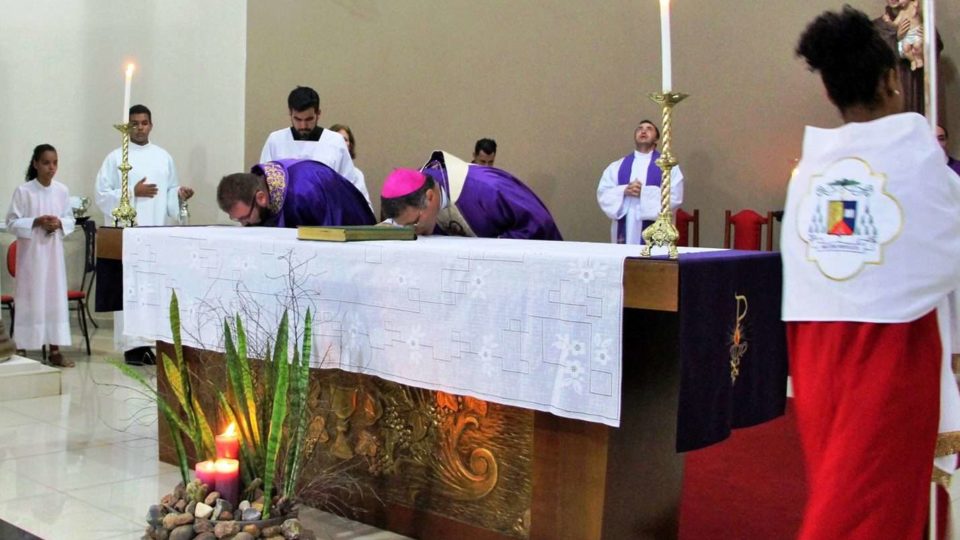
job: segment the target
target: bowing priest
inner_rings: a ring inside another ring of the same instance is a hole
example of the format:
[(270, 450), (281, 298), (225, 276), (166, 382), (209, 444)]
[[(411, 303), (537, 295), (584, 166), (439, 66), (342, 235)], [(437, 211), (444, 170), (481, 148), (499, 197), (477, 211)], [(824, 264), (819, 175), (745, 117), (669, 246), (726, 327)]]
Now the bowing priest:
[[(132, 181), (129, 187), (129, 199), (136, 211), (136, 221), (139, 226), (162, 226), (173, 222), (179, 215), (179, 202), (191, 198), (194, 193), (192, 188), (180, 185), (173, 159), (168, 152), (150, 141), (150, 136), (153, 127), (151, 110), (145, 106), (137, 104), (129, 108), (129, 122), (131, 126), (128, 161), (131, 167), (129, 177)], [(112, 212), (119, 204), (121, 193), (121, 181), (119, 169), (122, 158), (122, 148), (117, 148), (106, 156), (97, 175), (95, 201), (104, 214), (104, 223), (113, 224)], [(122, 312), (114, 312), (114, 338), (115, 350), (124, 352), (125, 360), (128, 364), (136, 365), (155, 362), (155, 356), (150, 347), (154, 342), (124, 335)]]
[[(662, 171), (655, 161), (661, 156), (656, 149), (660, 136), (659, 129), (650, 120), (642, 120), (634, 132), (635, 151), (611, 163), (603, 172), (597, 190), (597, 198), (600, 208), (611, 220), (611, 242), (623, 244), (643, 244), (642, 231), (657, 218), (661, 210), (661, 200), (660, 191), (662, 179)], [(683, 202), (683, 176), (678, 166), (671, 169), (671, 209), (675, 211)]]
[(369, 205), (357, 188), (325, 164), (308, 160), (280, 160), (260, 164), (253, 167), (251, 173), (233, 173), (222, 178), (217, 189), (218, 206), (233, 220), (245, 226), (257, 225), (295, 228), (301, 225), (336, 226), (343, 225), (371, 225), (375, 223), (375, 218)]
[(940, 477), (953, 473), (960, 444), (960, 397), (950, 366), (950, 354), (957, 351), (956, 314), (960, 272), (960, 183), (950, 170), (926, 120), (917, 113), (906, 113), (896, 57), (866, 15), (847, 6), (840, 12), (825, 12), (807, 27), (796, 49), (812, 70), (820, 73), (829, 99), (837, 108), (844, 125), (830, 129), (807, 127), (804, 137), (802, 158), (789, 184), (781, 234), (783, 273), (783, 308), (799, 433), (810, 487), (800, 539), (831, 539), (922, 538), (927, 520), (930, 483), (935, 464)]
[(497, 168), (467, 163), (446, 152), (436, 151), (422, 170), (396, 169), (386, 177), (381, 194), (381, 216), (402, 225), (413, 225), (419, 235), (441, 234), (478, 237), (553, 240), (563, 239), (549, 211), (532, 190), (510, 174)]

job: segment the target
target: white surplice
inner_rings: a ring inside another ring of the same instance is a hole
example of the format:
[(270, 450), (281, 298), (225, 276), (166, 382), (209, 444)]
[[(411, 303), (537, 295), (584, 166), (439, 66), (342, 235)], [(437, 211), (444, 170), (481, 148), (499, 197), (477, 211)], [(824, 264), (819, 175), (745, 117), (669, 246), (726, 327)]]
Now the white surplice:
[[(152, 143), (144, 145), (130, 144), (128, 161), (131, 167), (128, 178), (128, 191), (130, 200), (137, 212), (136, 221), (138, 225), (156, 226), (171, 223), (179, 216), (179, 180), (172, 157), (166, 150)], [(96, 186), (96, 203), (104, 213), (104, 224), (113, 225), (113, 219), (110, 213), (119, 205), (121, 180), (118, 168), (121, 162), (121, 149), (117, 148), (106, 156), (97, 175)], [(157, 195), (151, 198), (133, 196), (135, 185), (145, 177), (147, 184), (155, 184), (158, 189)]]
[(362, 173), (358, 174), (344, 139), (339, 133), (324, 128), (318, 141), (294, 140), (291, 128), (285, 128), (271, 133), (268, 137), (261, 152), (260, 163), (284, 159), (306, 159), (321, 162), (328, 166), (344, 178), (351, 182), (361, 193), (370, 205), (370, 197)]
[[(642, 153), (634, 150), (634, 160), (630, 175), (631, 181), (636, 180), (644, 185), (639, 197), (625, 195), (626, 185), (618, 185), (619, 171), (624, 158), (616, 160), (605, 169), (600, 179), (597, 191), (597, 200), (601, 209), (611, 220), (611, 243), (617, 243), (618, 221), (626, 216), (626, 244), (640, 244), (644, 220), (655, 220), (660, 212), (660, 186), (646, 186), (647, 173), (652, 153)], [(671, 208), (674, 212), (683, 202), (683, 176), (678, 166), (671, 169)]]
[[(16, 322), (14, 339), (18, 348), (30, 350), (40, 349), (42, 345), (71, 345), (71, 338), (67, 297), (67, 286), (63, 238), (74, 230), (75, 224), (69, 199), (69, 189), (62, 183), (53, 181), (50, 186), (44, 186), (34, 179), (17, 187), (11, 201), (6, 220), (7, 227), (17, 238), (16, 283), (15, 297), (16, 307)], [(34, 227), (35, 218), (46, 215), (59, 216), (63, 228), (50, 234), (40, 227)]]
[[(152, 143), (141, 145), (133, 143), (129, 145), (128, 161), (131, 167), (128, 178), (128, 196), (137, 213), (136, 220), (137, 225), (150, 226), (166, 225), (179, 216), (179, 180), (173, 160), (167, 151)], [(121, 183), (119, 167), (123, 156), (119, 147), (106, 156), (98, 173), (96, 181), (96, 203), (104, 214), (104, 224), (113, 225), (114, 221), (111, 213), (119, 204), (121, 192)], [(153, 342), (124, 335), (123, 314), (117, 311), (114, 316), (114, 342), (116, 351), (124, 351), (143, 346), (151, 346)], [(158, 191), (157, 195), (151, 198), (133, 196), (135, 185), (144, 177), (147, 184), (156, 184)]]

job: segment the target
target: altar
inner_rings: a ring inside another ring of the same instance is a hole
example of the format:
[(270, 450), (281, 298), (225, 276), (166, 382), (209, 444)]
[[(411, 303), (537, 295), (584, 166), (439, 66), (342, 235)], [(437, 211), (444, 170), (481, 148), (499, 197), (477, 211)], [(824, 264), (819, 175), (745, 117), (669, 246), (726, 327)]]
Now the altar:
[[(682, 254), (680, 261), (634, 258), (637, 248), (604, 244), (423, 237), (413, 242), (322, 243), (297, 241), (293, 230), (222, 227), (142, 228), (123, 229), (123, 307), (127, 332), (158, 341), (158, 350), (169, 352), (171, 337), (167, 306), (171, 291), (177, 291), (190, 368), (213, 389), (223, 381), (222, 319), (241, 314), (255, 342), (263, 344), (286, 308), (296, 323), (311, 309), (314, 341), (311, 380), (314, 474), (344, 466), (369, 495), (349, 500), (350, 517), (419, 538), (659, 538), (676, 536), (683, 452), (722, 441), (732, 428), (760, 423), (783, 413), (786, 381), (783, 328), (779, 322), (780, 268), (778, 254), (708, 251)], [(174, 459), (169, 435), (161, 424), (161, 460)], [(213, 390), (200, 398), (215, 410)]]

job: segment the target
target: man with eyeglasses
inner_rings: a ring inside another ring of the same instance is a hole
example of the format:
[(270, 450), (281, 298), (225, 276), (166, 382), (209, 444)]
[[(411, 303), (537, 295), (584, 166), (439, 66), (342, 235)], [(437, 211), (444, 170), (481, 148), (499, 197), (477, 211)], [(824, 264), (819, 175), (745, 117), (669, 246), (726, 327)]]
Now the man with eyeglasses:
[(229, 215), (230, 219), (246, 226), (256, 225), (295, 228), (301, 225), (334, 226), (345, 225), (371, 225), (375, 223), (375, 218), (365, 198), (356, 187), (323, 163), (307, 160), (277, 160), (253, 166), (251, 173), (235, 173), (222, 177), (217, 189), (217, 201), (220, 208)]
[(418, 235), (439, 234), (495, 238), (562, 240), (561, 235), (549, 211), (532, 190), (508, 173), (496, 168), (467, 163), (447, 153), (439, 151), (433, 154), (429, 163), (420, 171), (409, 169), (396, 169), (386, 178), (381, 194), (381, 216), (400, 225), (414, 226)]

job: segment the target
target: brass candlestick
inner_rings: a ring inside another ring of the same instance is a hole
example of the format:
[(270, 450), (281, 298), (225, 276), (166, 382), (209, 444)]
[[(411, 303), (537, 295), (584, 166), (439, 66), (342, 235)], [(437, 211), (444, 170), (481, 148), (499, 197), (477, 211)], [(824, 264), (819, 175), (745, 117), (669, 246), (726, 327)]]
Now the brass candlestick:
[(132, 168), (129, 163), (128, 158), (130, 132), (133, 128), (131, 123), (117, 124), (113, 127), (121, 132), (122, 140), (121, 146), (122, 158), (121, 163), (118, 167), (121, 175), (121, 193), (119, 205), (111, 213), (114, 219), (114, 225), (117, 227), (131, 227), (136, 225), (136, 209), (130, 204), (128, 192), (128, 178), (129, 172)]
[(679, 235), (673, 221), (673, 215), (670, 207), (671, 191), (671, 171), (678, 163), (671, 150), (672, 128), (672, 110), (673, 106), (689, 96), (687, 94), (671, 92), (669, 93), (653, 93), (649, 95), (650, 99), (662, 106), (663, 146), (661, 154), (655, 163), (662, 169), (661, 192), (661, 212), (655, 221), (641, 233), (645, 244), (641, 251), (641, 257), (650, 257), (652, 246), (667, 247), (669, 259), (678, 259), (677, 242)]

